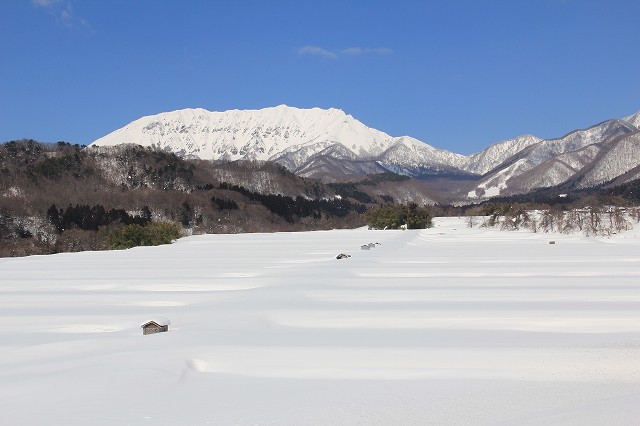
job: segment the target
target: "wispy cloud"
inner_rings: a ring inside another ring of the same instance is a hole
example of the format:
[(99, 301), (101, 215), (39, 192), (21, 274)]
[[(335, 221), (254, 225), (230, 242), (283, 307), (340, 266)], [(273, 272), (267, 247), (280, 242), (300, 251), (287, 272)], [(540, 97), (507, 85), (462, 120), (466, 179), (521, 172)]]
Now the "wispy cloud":
[(73, 6), (70, 0), (31, 0), (34, 6), (43, 10), (55, 17), (56, 21), (63, 26), (70, 28), (81, 28), (91, 32), (95, 32), (89, 22), (74, 13)]
[(298, 55), (310, 55), (319, 56), (332, 59), (337, 59), (338, 55), (334, 52), (323, 48), (318, 46), (308, 45), (298, 49)]
[(387, 55), (393, 53), (392, 49), (381, 47), (373, 48), (353, 47), (337, 50), (330, 50), (322, 47), (310, 45), (307, 45), (296, 50), (299, 55), (312, 55), (332, 59), (337, 59), (341, 56), (379, 55)]

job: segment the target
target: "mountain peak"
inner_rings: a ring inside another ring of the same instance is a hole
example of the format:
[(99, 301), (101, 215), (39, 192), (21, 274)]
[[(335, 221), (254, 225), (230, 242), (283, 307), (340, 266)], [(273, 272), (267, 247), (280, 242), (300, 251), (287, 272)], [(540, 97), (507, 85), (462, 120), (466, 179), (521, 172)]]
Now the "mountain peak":
[(184, 156), (205, 159), (219, 159), (228, 160), (249, 159), (268, 160), (284, 151), (310, 144), (316, 144), (325, 142), (340, 143), (359, 156), (365, 155), (372, 156), (378, 154), (388, 147), (392, 138), (384, 133), (366, 126), (340, 109), (302, 108), (279, 105), (257, 110), (231, 110), (223, 112), (212, 112), (201, 108), (185, 109), (143, 117), (95, 141), (91, 145), (99, 146), (132, 143), (177, 152)]
[(626, 123), (633, 125), (636, 129), (640, 129), (640, 111), (636, 113), (623, 119)]

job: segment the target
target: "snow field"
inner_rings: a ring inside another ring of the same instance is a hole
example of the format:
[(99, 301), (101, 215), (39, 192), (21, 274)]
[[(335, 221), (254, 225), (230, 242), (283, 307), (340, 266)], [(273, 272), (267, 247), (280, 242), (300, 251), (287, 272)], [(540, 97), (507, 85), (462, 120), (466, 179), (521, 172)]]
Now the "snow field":
[[(377, 231), (359, 230), (294, 233), (193, 236), (166, 246), (0, 260), (0, 424), (24, 425), (41, 424), (67, 425), (318, 424), (634, 424), (640, 412), (640, 239), (601, 239), (465, 228), (463, 218), (437, 219), (433, 229), (418, 231)], [(170, 332), (142, 337), (140, 323), (161, 316), (171, 319)], [(361, 244), (380, 242), (373, 250), (360, 250)], [(335, 260), (336, 254), (351, 253), (350, 259)]]

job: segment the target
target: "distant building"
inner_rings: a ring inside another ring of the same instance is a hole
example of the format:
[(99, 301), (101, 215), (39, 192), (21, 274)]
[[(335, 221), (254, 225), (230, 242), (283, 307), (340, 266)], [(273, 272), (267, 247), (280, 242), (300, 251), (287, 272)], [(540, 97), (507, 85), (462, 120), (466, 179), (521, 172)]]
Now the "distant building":
[(161, 320), (152, 320), (142, 324), (141, 327), (143, 331), (143, 335), (159, 333), (168, 331), (168, 327), (171, 322), (167, 319), (163, 319)]

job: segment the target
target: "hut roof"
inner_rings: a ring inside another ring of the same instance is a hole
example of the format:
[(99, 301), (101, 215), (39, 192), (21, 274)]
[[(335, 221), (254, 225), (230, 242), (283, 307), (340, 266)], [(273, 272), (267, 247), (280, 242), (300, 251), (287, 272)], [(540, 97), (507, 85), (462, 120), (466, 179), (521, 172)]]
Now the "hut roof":
[(169, 319), (165, 317), (156, 317), (156, 318), (149, 320), (146, 321), (141, 324), (140, 327), (144, 327), (150, 324), (154, 323), (158, 325), (159, 326), (167, 326), (171, 323)]

